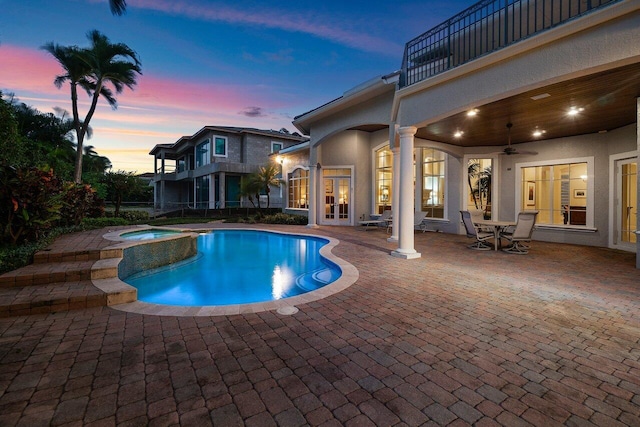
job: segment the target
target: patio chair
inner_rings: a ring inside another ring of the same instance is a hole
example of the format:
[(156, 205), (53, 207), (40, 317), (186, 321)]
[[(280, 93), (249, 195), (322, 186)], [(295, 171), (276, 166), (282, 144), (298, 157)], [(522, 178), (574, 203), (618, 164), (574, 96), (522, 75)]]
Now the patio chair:
[(389, 209), (383, 211), (382, 215), (377, 219), (371, 219), (367, 220), (359, 221), (359, 225), (363, 226), (365, 230), (369, 229), (371, 227), (388, 227), (389, 220), (391, 219), (392, 211)]
[(427, 230), (427, 226), (423, 222), (426, 216), (426, 212), (422, 211), (415, 211), (414, 214), (414, 230), (420, 230), (423, 232), (429, 231), (431, 230)]
[(467, 247), (476, 250), (489, 250), (493, 249), (491, 245), (486, 243), (489, 240), (495, 238), (495, 234), (493, 232), (489, 232), (480, 230), (474, 225), (469, 211), (460, 211), (463, 223), (465, 226), (467, 237), (471, 238), (475, 238), (475, 243)]
[(484, 213), (485, 212), (481, 209), (469, 209), (471, 216), (472, 221), (475, 225), (478, 230), (488, 232), (492, 232), (492, 229), (477, 224), (477, 223), (485, 220)]
[(527, 254), (530, 247), (529, 245), (534, 227), (538, 211), (523, 211), (518, 214), (516, 226), (512, 230), (506, 230), (500, 233), (500, 238), (505, 238), (512, 244), (502, 250), (506, 252), (518, 254)]

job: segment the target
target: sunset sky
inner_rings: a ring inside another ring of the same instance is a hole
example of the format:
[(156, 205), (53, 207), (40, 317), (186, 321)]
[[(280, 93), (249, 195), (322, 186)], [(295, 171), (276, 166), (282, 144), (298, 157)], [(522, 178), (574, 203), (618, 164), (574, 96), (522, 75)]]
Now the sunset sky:
[[(54, 77), (63, 72), (54, 58), (39, 48), (47, 42), (88, 47), (87, 32), (97, 28), (114, 42), (125, 43), (139, 54), (143, 73), (134, 91), (126, 90), (118, 97), (118, 110), (113, 110), (102, 100), (91, 123), (95, 135), (85, 143), (113, 162), (113, 170), (148, 172), (153, 171), (153, 157), (147, 154), (156, 144), (173, 143), (182, 135), (190, 135), (206, 125), (241, 126), (276, 130), (284, 127), (294, 132), (293, 117), (315, 108), (339, 96), (345, 91), (371, 78), (398, 70), (401, 65), (404, 43), (476, 3), (468, 0), (377, 1), (328, 0), (317, 2), (278, 0), (269, 1), (149, 0), (127, 0), (128, 10), (123, 17), (112, 16), (106, 0), (0, 0), (0, 90), (43, 112), (52, 112), (56, 106), (71, 111), (68, 83), (58, 90), (53, 84)], [(84, 92), (80, 94), (81, 117), (85, 115), (89, 99)]]

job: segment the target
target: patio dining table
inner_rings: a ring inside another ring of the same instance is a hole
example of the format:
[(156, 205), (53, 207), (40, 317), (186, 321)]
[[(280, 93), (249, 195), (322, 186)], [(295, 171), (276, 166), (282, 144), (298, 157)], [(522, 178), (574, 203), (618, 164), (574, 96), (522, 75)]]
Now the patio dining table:
[(480, 220), (479, 220), (475, 220), (474, 224), (487, 229), (491, 229), (493, 232), (495, 241), (494, 250), (497, 251), (500, 245), (500, 232), (505, 229), (511, 226), (515, 226), (516, 224), (515, 222), (507, 221)]

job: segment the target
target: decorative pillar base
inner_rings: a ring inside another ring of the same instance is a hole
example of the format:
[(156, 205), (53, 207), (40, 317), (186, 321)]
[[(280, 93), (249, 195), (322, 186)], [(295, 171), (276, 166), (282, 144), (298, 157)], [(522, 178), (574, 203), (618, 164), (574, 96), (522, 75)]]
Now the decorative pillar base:
[(415, 252), (417, 251), (411, 252), (400, 252), (400, 250), (395, 250), (390, 253), (390, 255), (397, 258), (408, 259), (412, 259), (421, 258), (421, 253)]
[(398, 242), (398, 238), (394, 236), (390, 236), (392, 237), (387, 238), (387, 242), (392, 243), (396, 243)]
[(307, 224), (305, 227), (309, 229), (316, 229), (320, 227), (316, 224)]

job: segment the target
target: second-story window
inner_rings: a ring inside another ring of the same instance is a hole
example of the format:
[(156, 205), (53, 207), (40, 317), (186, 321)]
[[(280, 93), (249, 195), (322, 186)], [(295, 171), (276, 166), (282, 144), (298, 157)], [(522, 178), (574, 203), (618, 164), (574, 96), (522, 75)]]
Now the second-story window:
[(217, 156), (226, 157), (227, 155), (227, 138), (221, 137), (215, 137), (214, 140), (215, 140), (214, 155)]
[(186, 170), (186, 161), (185, 157), (182, 157), (177, 160), (177, 171), (178, 173), (183, 172)]
[(210, 141), (211, 140), (207, 139), (196, 146), (195, 155), (196, 165), (195, 163), (196, 168), (210, 164)]
[(271, 145), (271, 153), (278, 153), (283, 148), (283, 144), (280, 142), (273, 142), (272, 140)]

